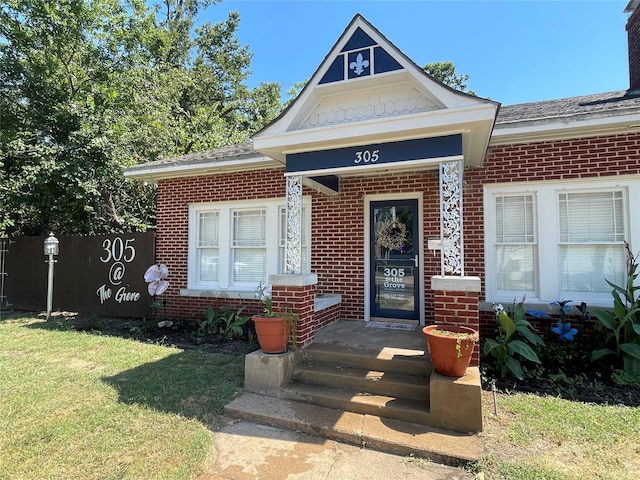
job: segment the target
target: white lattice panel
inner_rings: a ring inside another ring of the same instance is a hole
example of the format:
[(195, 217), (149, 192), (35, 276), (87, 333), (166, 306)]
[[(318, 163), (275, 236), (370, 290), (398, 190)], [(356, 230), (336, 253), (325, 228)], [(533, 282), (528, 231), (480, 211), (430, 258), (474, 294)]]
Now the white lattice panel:
[(357, 122), (371, 119), (392, 117), (435, 110), (440, 108), (416, 89), (407, 84), (403, 84), (366, 90), (359, 92), (351, 92), (338, 95), (328, 96), (322, 99), (300, 127), (302, 129), (314, 128), (331, 125)]

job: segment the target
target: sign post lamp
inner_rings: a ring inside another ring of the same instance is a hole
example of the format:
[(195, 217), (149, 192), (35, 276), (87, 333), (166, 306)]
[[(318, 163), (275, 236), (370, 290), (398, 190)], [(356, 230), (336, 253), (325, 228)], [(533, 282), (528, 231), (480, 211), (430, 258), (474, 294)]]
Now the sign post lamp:
[(55, 261), (53, 257), (59, 254), (59, 240), (51, 233), (44, 241), (44, 253), (48, 258), (49, 267), (48, 270), (48, 279), (47, 302), (47, 321), (50, 320), (52, 308), (53, 287), (54, 265)]

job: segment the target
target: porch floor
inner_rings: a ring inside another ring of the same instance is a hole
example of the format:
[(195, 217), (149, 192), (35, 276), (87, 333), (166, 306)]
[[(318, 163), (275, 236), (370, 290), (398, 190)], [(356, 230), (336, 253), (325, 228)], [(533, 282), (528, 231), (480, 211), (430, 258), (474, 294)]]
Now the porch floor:
[(331, 344), (367, 350), (377, 350), (381, 351), (386, 349), (413, 350), (418, 355), (428, 354), (425, 336), (422, 333), (420, 325), (415, 324), (413, 330), (390, 328), (379, 328), (372, 326), (375, 324), (390, 323), (394, 322), (372, 322), (340, 320), (326, 327), (316, 334), (313, 343)]

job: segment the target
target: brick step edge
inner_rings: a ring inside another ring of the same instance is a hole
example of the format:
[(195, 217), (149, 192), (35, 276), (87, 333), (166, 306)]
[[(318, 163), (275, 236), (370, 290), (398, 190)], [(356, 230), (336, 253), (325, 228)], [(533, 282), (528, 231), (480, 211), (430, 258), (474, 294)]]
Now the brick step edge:
[(483, 442), (478, 435), (452, 432), (418, 424), (343, 411), (325, 407), (249, 393), (244, 393), (224, 407), (225, 415), (254, 422), (297, 431), (363, 447), (403, 456), (412, 455), (453, 466), (459, 466), (478, 461), (483, 453)]

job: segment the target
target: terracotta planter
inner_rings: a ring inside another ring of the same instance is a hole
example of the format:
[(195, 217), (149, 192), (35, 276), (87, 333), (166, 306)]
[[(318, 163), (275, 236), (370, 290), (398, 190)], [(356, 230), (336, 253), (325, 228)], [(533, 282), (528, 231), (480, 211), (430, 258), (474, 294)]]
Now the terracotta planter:
[(285, 352), (290, 338), (291, 330), (291, 323), (285, 321), (280, 317), (269, 317), (253, 316), (252, 319), (254, 321), (259, 344), (264, 353), (281, 353)]
[[(464, 375), (466, 369), (469, 365), (471, 357), (478, 339), (478, 333), (473, 329), (467, 327), (455, 325), (433, 325), (422, 328), (422, 332), (426, 337), (428, 347), (435, 370), (442, 375), (459, 377)], [(450, 332), (437, 334), (433, 331)]]

